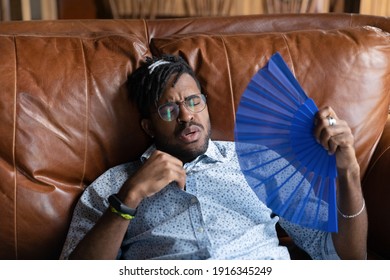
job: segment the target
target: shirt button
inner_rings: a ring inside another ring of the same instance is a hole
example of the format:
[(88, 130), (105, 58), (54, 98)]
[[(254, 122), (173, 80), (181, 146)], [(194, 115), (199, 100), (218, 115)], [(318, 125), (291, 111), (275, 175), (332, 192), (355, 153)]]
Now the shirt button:
[(192, 199), (191, 197), (191, 204), (197, 204), (198, 201), (197, 198), (193, 197)]
[(203, 233), (204, 232), (204, 228), (203, 227), (199, 227), (198, 230), (199, 233)]

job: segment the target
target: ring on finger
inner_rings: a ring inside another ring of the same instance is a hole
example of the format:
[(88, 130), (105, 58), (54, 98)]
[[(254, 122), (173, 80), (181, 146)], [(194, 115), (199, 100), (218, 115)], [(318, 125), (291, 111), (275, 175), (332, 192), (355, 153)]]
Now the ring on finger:
[(327, 117), (329, 125), (329, 126), (333, 126), (336, 125), (337, 122), (336, 119), (330, 116)]

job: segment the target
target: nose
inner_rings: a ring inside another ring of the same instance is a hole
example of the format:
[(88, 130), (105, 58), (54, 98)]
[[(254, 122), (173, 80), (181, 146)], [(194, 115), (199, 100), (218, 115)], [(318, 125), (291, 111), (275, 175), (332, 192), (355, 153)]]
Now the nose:
[(185, 107), (183, 103), (182, 102), (179, 106), (179, 114), (177, 120), (180, 123), (187, 123), (193, 120), (193, 113)]

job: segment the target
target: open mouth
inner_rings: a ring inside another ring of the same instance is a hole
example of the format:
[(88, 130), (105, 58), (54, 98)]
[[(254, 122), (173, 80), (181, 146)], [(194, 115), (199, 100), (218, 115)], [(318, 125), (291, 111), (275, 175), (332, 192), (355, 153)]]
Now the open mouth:
[(196, 141), (199, 139), (201, 130), (198, 126), (193, 125), (188, 127), (187, 127), (183, 130), (181, 132), (179, 136), (180, 140), (186, 143), (191, 143)]

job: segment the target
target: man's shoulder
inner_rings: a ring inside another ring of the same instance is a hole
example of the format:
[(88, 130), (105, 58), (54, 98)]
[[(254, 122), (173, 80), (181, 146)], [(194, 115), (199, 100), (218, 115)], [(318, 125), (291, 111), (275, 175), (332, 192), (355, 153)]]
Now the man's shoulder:
[(131, 174), (140, 167), (141, 163), (140, 159), (136, 161), (132, 161), (123, 163), (112, 167), (105, 172), (110, 172), (110, 175), (113, 176), (121, 176), (119, 175), (127, 176), (130, 174)]
[(235, 143), (234, 141), (230, 141), (216, 140), (212, 140), (213, 143), (217, 146), (221, 147), (225, 147), (234, 148), (234, 143)]
[(115, 166), (111, 167), (104, 172), (94, 181), (92, 185), (103, 182), (120, 181), (126, 180), (129, 176), (131, 174), (138, 168), (140, 164), (139, 161), (131, 161), (133, 162), (128, 162), (119, 164)]
[(218, 151), (221, 156), (227, 160), (230, 160), (236, 156), (235, 143), (232, 141), (212, 141), (215, 147)]
[(122, 163), (112, 167), (107, 170), (108, 171), (110, 171), (114, 173), (127, 171), (128, 170), (137, 167), (139, 165), (139, 161), (130, 161), (128, 162)]

